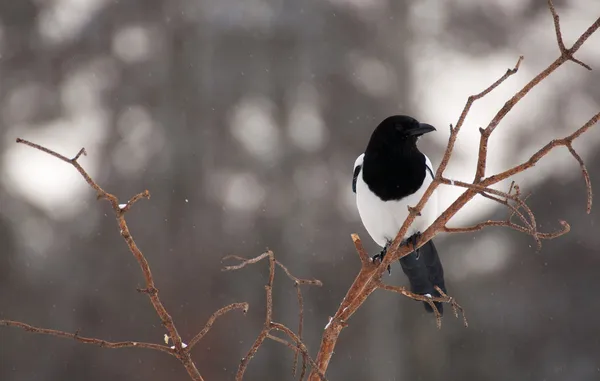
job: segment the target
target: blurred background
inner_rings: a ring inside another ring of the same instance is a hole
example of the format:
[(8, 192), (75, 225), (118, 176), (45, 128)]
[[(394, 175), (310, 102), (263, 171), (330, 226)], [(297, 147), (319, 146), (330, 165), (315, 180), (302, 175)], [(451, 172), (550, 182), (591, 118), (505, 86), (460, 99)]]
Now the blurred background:
[[(79, 161), (104, 188), (125, 200), (145, 188), (152, 192), (152, 200), (139, 202), (128, 216), (132, 233), (151, 264), (161, 297), (187, 341), (216, 309), (233, 302), (248, 301), (252, 307), (246, 317), (236, 311), (221, 318), (192, 354), (206, 380), (233, 380), (238, 365), (263, 325), (267, 263), (230, 273), (220, 272), (224, 255), (256, 256), (269, 247), (296, 276), (323, 280), (324, 287), (305, 289), (305, 338), (312, 355), (316, 355), (322, 331), (360, 268), (349, 234), (357, 232), (373, 255), (378, 249), (360, 223), (350, 186), (354, 160), (363, 150), (374, 127), (389, 114), (408, 114), (439, 128), (419, 143), (436, 166), (467, 97), (484, 89), (525, 55), (520, 72), (473, 108), (462, 131), (447, 173), (450, 178), (472, 181), (480, 126), (485, 126), (506, 100), (559, 55), (551, 16), (544, 0), (435, 1), (349, 0), (310, 1), (276, 0), (19, 0), (0, 2), (0, 317), (115, 341), (126, 340), (162, 342), (164, 332), (146, 296), (134, 290), (144, 285), (139, 267), (123, 242), (108, 203), (95, 201), (95, 195), (72, 167), (14, 141), (20, 136), (72, 156), (83, 146), (89, 154)], [(565, 149), (557, 149), (535, 168), (517, 178), (543, 230), (557, 229), (562, 218), (572, 225), (570, 234), (546, 243), (538, 253), (531, 237), (497, 228), (473, 234), (435, 237), (446, 271), (448, 291), (466, 308), (469, 329), (447, 313), (440, 331), (420, 303), (381, 291), (371, 296), (341, 336), (327, 375), (332, 380), (600, 380), (600, 305), (597, 294), (600, 283), (599, 208), (585, 214), (585, 187), (578, 166)], [(185, 369), (172, 357), (146, 350), (110, 350), (8, 328), (0, 328), (0, 380), (187, 380)], [(488, 175), (521, 162), (549, 140), (572, 132), (600, 110), (600, 75), (568, 62), (527, 96), (504, 121), (490, 141)], [(248, 368), (246, 380), (291, 380), (292, 353), (277, 343), (266, 342)], [(557, 0), (567, 47), (600, 15), (600, 1)], [(293, 284), (280, 272), (276, 274), (274, 319), (296, 329), (298, 308)], [(594, 188), (600, 190), (600, 134), (597, 126), (574, 144), (589, 166)], [(476, 199), (450, 223), (456, 227), (491, 218), (506, 218), (507, 212), (485, 199)], [(590, 38), (576, 56), (600, 71), (600, 36)], [(440, 189), (441, 205), (448, 206), (462, 191), (447, 186)], [(398, 263), (384, 281), (399, 285), (407, 284)]]

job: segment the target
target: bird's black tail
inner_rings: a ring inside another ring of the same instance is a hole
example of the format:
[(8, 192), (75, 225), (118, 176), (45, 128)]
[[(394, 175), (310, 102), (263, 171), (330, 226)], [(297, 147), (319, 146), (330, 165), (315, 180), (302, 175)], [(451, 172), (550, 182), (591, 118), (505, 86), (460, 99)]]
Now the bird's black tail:
[[(442, 291), (446, 292), (443, 268), (436, 247), (431, 239), (419, 249), (419, 256), (415, 251), (399, 260), (404, 273), (409, 279), (411, 290), (414, 293), (423, 295), (428, 294), (435, 296), (440, 296), (433, 286), (438, 286)], [(435, 306), (442, 315), (443, 313), (443, 304), (435, 302)], [(425, 308), (427, 312), (434, 312), (429, 304), (424, 302)]]

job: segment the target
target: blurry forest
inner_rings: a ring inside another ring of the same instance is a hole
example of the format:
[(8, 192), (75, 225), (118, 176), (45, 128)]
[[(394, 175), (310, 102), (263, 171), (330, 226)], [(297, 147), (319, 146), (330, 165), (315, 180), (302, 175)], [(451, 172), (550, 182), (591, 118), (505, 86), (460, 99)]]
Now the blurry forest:
[[(219, 320), (193, 354), (206, 380), (230, 380), (263, 323), (267, 263), (231, 273), (220, 272), (223, 255), (256, 256), (268, 247), (298, 277), (322, 279), (324, 286), (305, 289), (305, 342), (314, 356), (324, 327), (361, 266), (349, 236), (356, 231), (373, 254), (377, 248), (360, 223), (350, 186), (354, 159), (363, 150), (373, 128), (388, 114), (408, 114), (439, 127), (419, 144), (436, 165), (449, 133), (447, 126), (456, 121), (468, 95), (481, 91), (514, 65), (520, 53), (526, 56), (520, 72), (475, 106), (462, 132), (447, 175), (459, 179), (472, 179), (479, 126), (487, 122), (510, 95), (559, 55), (546, 0), (454, 0), (450, 1), (334, 0), (323, 1), (265, 0), (0, 0), (0, 317), (105, 339), (161, 342), (164, 332), (146, 296), (134, 291), (144, 283), (137, 264), (123, 242), (108, 204), (100, 202), (72, 167), (14, 142), (20, 136), (72, 156), (83, 146), (89, 154), (80, 161), (105, 189), (124, 199), (148, 188), (153, 198), (138, 203), (128, 217), (133, 234), (150, 263), (163, 301), (185, 339), (197, 332), (215, 309), (233, 302), (249, 301), (251, 308), (246, 318), (236, 311)], [(435, 237), (447, 274), (448, 291), (466, 308), (469, 329), (447, 313), (441, 331), (419, 303), (384, 291), (372, 295), (341, 336), (327, 376), (332, 380), (600, 380), (600, 303), (596, 294), (600, 286), (600, 211), (585, 214), (585, 187), (577, 164), (563, 148), (518, 178), (542, 228), (554, 228), (562, 218), (572, 225), (570, 234), (545, 243), (538, 253), (531, 237), (497, 228), (462, 236)], [(110, 350), (4, 327), (0, 331), (0, 380), (187, 380), (185, 370), (174, 358), (147, 350)], [(528, 156), (553, 137), (562, 137), (588, 120), (600, 107), (600, 36), (594, 35), (577, 56), (597, 70), (591, 72), (569, 62), (536, 89), (506, 119), (492, 139), (488, 171), (497, 171)], [(248, 380), (291, 380), (292, 353), (275, 342), (265, 343), (245, 374)], [(567, 46), (600, 14), (600, 2), (585, 0), (556, 1)], [(293, 328), (298, 323), (296, 293), (291, 282), (281, 274), (276, 276), (274, 317)], [(600, 189), (600, 132), (596, 127), (575, 145), (587, 162), (595, 189)], [(481, 198), (457, 216), (454, 226), (508, 213)], [(448, 205), (461, 190), (442, 187), (442, 205)], [(406, 284), (399, 264), (385, 282)]]

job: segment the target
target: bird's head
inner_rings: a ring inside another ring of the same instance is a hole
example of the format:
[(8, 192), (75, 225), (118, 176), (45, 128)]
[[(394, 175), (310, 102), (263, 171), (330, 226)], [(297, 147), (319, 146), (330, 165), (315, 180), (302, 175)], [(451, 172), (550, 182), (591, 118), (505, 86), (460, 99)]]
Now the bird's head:
[(395, 115), (386, 118), (380, 123), (374, 131), (371, 138), (371, 142), (377, 146), (383, 145), (387, 146), (406, 147), (416, 147), (416, 143), (419, 137), (424, 134), (437, 130), (429, 124), (421, 123), (411, 117), (403, 115)]

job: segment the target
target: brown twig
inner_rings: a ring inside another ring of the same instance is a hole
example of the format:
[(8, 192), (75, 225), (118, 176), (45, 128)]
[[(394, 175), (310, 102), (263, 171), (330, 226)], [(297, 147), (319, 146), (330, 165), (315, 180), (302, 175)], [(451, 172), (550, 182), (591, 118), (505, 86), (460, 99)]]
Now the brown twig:
[(101, 188), (89, 175), (77, 161), (81, 156), (87, 154), (83, 147), (74, 158), (70, 159), (50, 149), (23, 139), (17, 137), (16, 142), (32, 147), (46, 153), (74, 166), (84, 179), (97, 193), (98, 199), (106, 199), (111, 205), (115, 214), (120, 229), (120, 233), (127, 245), (130, 251), (136, 259), (141, 269), (145, 279), (145, 287), (142, 291), (147, 294), (158, 316), (168, 332), (169, 337), (173, 341), (178, 359), (182, 362), (192, 379), (199, 381), (203, 379), (189, 355), (189, 351), (185, 350), (182, 344), (182, 340), (176, 328), (172, 318), (165, 308), (160, 299), (158, 293), (149, 264), (147, 260), (137, 245), (131, 234), (125, 218), (125, 214), (134, 203), (143, 198), (149, 198), (150, 194), (147, 190), (136, 195), (126, 205), (120, 205), (117, 197)]
[[(296, 282), (294, 285), (296, 289), (299, 309), (298, 335), (299, 339), (302, 340), (303, 329), (304, 309), (304, 305), (303, 298), (300, 286), (300, 283)], [(296, 375), (299, 351), (296, 351), (294, 358), (292, 369), (292, 372), (294, 376)], [(302, 374), (304, 374), (306, 370), (306, 365), (304, 361), (302, 369)], [(298, 348), (300, 347), (299, 341), (297, 344)], [(301, 380), (303, 378), (301, 375)]]
[[(442, 178), (441, 182), (447, 185), (451, 185), (476, 190), (481, 196), (494, 201), (511, 209), (511, 215), (517, 215), (524, 224), (528, 226), (532, 230), (536, 230), (536, 225), (535, 216), (532, 211), (527, 205), (524, 200), (521, 199), (519, 193), (513, 194), (510, 191), (507, 193), (491, 188), (481, 186), (477, 184), (464, 183), (464, 182)], [(520, 208), (524, 209), (529, 218), (528, 220), (520, 211)], [(519, 205), (516, 207), (510, 204), (509, 199), (515, 202)], [(497, 196), (503, 197), (503, 199), (496, 197)]]
[(505, 104), (498, 112), (490, 122), (486, 128), (481, 130), (478, 160), (474, 183), (479, 183), (485, 175), (485, 171), (487, 155), (487, 147), (489, 138), (491, 134), (508, 113), (527, 93), (564, 63), (570, 60), (578, 63), (589, 69), (589, 66), (575, 59), (573, 55), (583, 44), (600, 26), (600, 17), (580, 36), (570, 49), (566, 49), (564, 45), (558, 17), (551, 0), (548, 0), (549, 7), (554, 19), (557, 42), (561, 51), (561, 56), (535, 77), (510, 99)]
[(296, 374), (296, 361), (298, 355), (301, 354), (303, 359), (300, 380), (303, 380), (306, 372), (306, 364), (308, 360), (308, 355), (302, 352), (299, 346), (295, 346), (287, 341), (276, 336), (269, 334), (268, 333), (267, 338), (280, 343), (286, 346), (291, 349), (295, 352), (295, 361), (293, 373)]
[[(505, 221), (487, 220), (489, 221), (484, 221), (472, 226), (466, 227), (443, 227), (440, 231), (448, 233), (469, 233), (482, 230), (486, 227), (498, 226), (503, 227), (507, 227), (526, 234), (532, 234), (531, 230), (527, 228), (511, 222), (509, 221)], [(544, 239), (548, 240), (556, 238), (570, 232), (570, 226), (565, 220), (560, 220), (559, 222), (563, 228), (554, 232), (544, 233), (536, 232), (538, 239)]]
[(237, 381), (242, 381), (246, 369), (249, 363), (256, 353), (268, 335), (270, 330), (270, 325), (272, 321), (273, 305), (272, 289), (274, 280), (275, 270), (275, 259), (272, 251), (269, 251), (257, 257), (243, 262), (237, 266), (226, 267), (224, 270), (235, 270), (243, 267), (247, 264), (255, 263), (266, 256), (269, 258), (269, 276), (267, 285), (265, 286), (266, 294), (266, 314), (263, 328), (258, 335), (255, 341), (244, 358), (241, 359), (236, 378)]
[[(296, 346), (288, 343), (290, 348), (293, 348), (293, 350), (300, 350), (306, 357), (313, 370), (317, 369), (316, 363), (310, 356), (307, 348), (305, 345), (295, 333), (285, 325), (279, 323), (271, 322), (271, 329), (280, 331), (284, 333), (289, 336), (291, 340), (299, 344)], [(321, 381), (327, 381), (327, 378), (323, 374), (319, 373), (317, 374)]]
[(449, 296), (436, 286), (436, 290), (440, 293), (440, 297), (420, 295), (410, 292), (403, 287), (384, 284), (384, 283), (378, 281), (378, 288), (400, 294), (414, 300), (428, 303), (432, 308), (435, 314), (437, 327), (441, 329), (442, 317), (435, 305), (434, 302), (447, 303), (451, 305), (456, 317), (458, 318), (458, 311), (462, 313), (465, 327), (468, 327), (468, 323), (462, 307), (456, 301), (453, 297)]
[[(490, 220), (482, 222), (473, 226), (460, 228), (451, 228), (444, 226), (441, 231), (448, 233), (465, 233), (477, 231), (489, 226), (501, 226), (510, 228), (530, 235), (535, 239), (538, 246), (538, 251), (541, 247), (541, 239), (553, 239), (570, 232), (570, 225), (565, 221), (559, 221), (562, 227), (561, 229), (550, 233), (539, 233), (535, 225), (535, 219), (528, 221), (523, 214), (521, 214), (518, 207), (515, 207), (507, 201), (514, 200), (518, 202), (519, 206), (525, 209), (530, 218), (534, 216), (530, 208), (526, 205), (525, 200), (520, 198), (520, 190), (513, 180), (507, 194), (490, 188), (486, 188), (475, 184), (470, 184), (452, 180), (442, 179), (443, 184), (450, 184), (476, 190), (483, 196), (506, 206), (511, 209), (511, 213), (506, 221), (494, 221)], [(512, 222), (511, 219), (516, 213), (526, 226), (521, 226)], [(500, 199), (484, 192), (489, 192), (504, 197), (504, 199)], [(515, 190), (514, 194), (510, 193)]]
[[(479, 185), (484, 186), (490, 186), (526, 170), (532, 167), (536, 164), (553, 149), (562, 146), (567, 146), (572, 145), (573, 141), (586, 132), (600, 120), (600, 112), (593, 116), (582, 126), (570, 135), (560, 139), (554, 139), (541, 148), (526, 161), (507, 170), (484, 179)], [(591, 184), (587, 189), (588, 201), (588, 204), (591, 208), (591, 202), (589, 199), (592, 194)], [(583, 173), (585, 178), (586, 176), (587, 168)], [(578, 156), (575, 158), (579, 161), (581, 158)]]
[(587, 198), (587, 209), (586, 207), (587, 215), (591, 213), (593, 194), (590, 176), (588, 171), (582, 158), (574, 149), (571, 142), (567, 142), (569, 143), (565, 144), (569, 151), (579, 164), (585, 181), (586, 186)]
[[(437, 187), (442, 183), (443, 175), (452, 154), (458, 134), (474, 102), (489, 93), (509, 77), (517, 72), (522, 60), (521, 56), (513, 69), (509, 69), (507, 73), (481, 93), (469, 97), (456, 125), (450, 128), (451, 132), (445, 152), (438, 168), (434, 179), (417, 204), (409, 209), (409, 214), (380, 264), (375, 268), (365, 260), (364, 250), (359, 248), (357, 236), (353, 239), (363, 266), (332, 319), (323, 333), (320, 348), (317, 357), (318, 371), (325, 374), (340, 334), (347, 323), (347, 319), (358, 309), (375, 288), (387, 266), (421, 246), (440, 232), (448, 230), (446, 223), (468, 202), (478, 194), (482, 194), (480, 189), (469, 187), (451, 204), (421, 236), (415, 246), (402, 244), (406, 233)], [(570, 49), (565, 50), (561, 48), (561, 56), (536, 76), (511, 98), (505, 104), (497, 113), (485, 129), (481, 129), (477, 166), (472, 184), (486, 188), (531, 167), (554, 147), (570, 143), (597, 122), (600, 114), (595, 116), (585, 125), (568, 137), (553, 141), (539, 151), (528, 161), (499, 174), (484, 179), (485, 173), (489, 138), (497, 126), (519, 101), (533, 88), (568, 60), (574, 60), (573, 55), (600, 26), (600, 17), (577, 39)], [(555, 237), (568, 231), (569, 225), (562, 221), (563, 230), (553, 233), (536, 233), (537, 239)], [(558, 42), (562, 40), (558, 19), (555, 19), (555, 27)], [(513, 200), (521, 207), (527, 206), (518, 194)], [(589, 175), (579, 159), (574, 155), (582, 167), (587, 184)], [(318, 380), (317, 372), (313, 370), (309, 378), (312, 381)], [(530, 215), (530, 225), (535, 226), (535, 217)], [(588, 200), (591, 196), (591, 187), (588, 186)], [(476, 228), (483, 228), (489, 224), (483, 223)], [(556, 13), (550, 2), (553, 18)], [(529, 232), (528, 227), (521, 227)]]
[(459, 311), (461, 315), (462, 313), (463, 319), (463, 323), (465, 327), (468, 327), (468, 322), (463, 308), (451, 297), (446, 294), (440, 287), (436, 286), (435, 287), (436, 291), (440, 294), (442, 298), (446, 298), (450, 299), (448, 303), (450, 303), (452, 307), (455, 317), (458, 318), (459, 316)]
[(574, 62), (589, 70), (593, 70), (590, 66), (575, 58), (573, 56), (574, 51), (565, 47), (562, 36), (559, 16), (554, 7), (552, 0), (548, 0), (548, 5), (552, 15), (556, 34), (557, 42), (561, 55)]
[[(541, 248), (541, 241), (538, 236), (537, 225), (534, 214), (527, 204), (517, 195), (503, 192), (492, 188), (481, 186), (477, 184), (464, 183), (464, 182), (442, 178), (440, 182), (444, 184), (456, 186), (474, 190), (484, 197), (495, 201), (510, 208), (513, 214), (517, 214), (525, 225), (527, 226), (529, 234), (533, 237), (536, 242), (539, 251)], [(525, 211), (529, 218), (529, 221), (519, 210), (520, 207)], [(518, 207), (513, 206), (507, 201), (509, 200), (515, 201), (518, 205)], [(505, 199), (503, 200), (490, 195), (502, 196)]]
[[(485, 193), (480, 193), (480, 195), (484, 197), (494, 201), (500, 204), (505, 206), (511, 210), (511, 212), (507, 220), (511, 220), (514, 215), (517, 215), (522, 222), (530, 229), (534, 229), (528, 219), (521, 213), (519, 209), (521, 205), (515, 206), (509, 203), (509, 199), (501, 199), (495, 196)], [(521, 200), (524, 202), (526, 200)]]
[[(266, 258), (269, 258), (269, 278), (266, 287), (266, 313), (263, 327), (244, 358), (241, 359), (236, 376), (236, 381), (241, 381), (250, 362), (265, 340), (270, 337), (270, 330), (277, 329), (286, 332), (296, 343), (295, 350), (300, 350), (303, 354), (303, 360), (302, 377), (304, 376), (305, 370), (305, 361), (308, 359), (312, 361), (304, 344), (301, 339), (303, 324), (303, 315), (304, 313), (302, 296), (300, 290), (300, 285), (304, 284), (321, 286), (323, 284), (318, 280), (314, 279), (310, 280), (297, 278), (282, 264), (276, 260), (273, 252), (270, 250), (256, 257), (248, 259), (233, 255), (227, 256), (222, 259), (235, 259), (241, 262), (237, 265), (225, 266), (221, 271), (231, 271), (241, 269), (248, 265), (257, 263)], [(273, 322), (273, 297), (272, 292), (276, 266), (279, 266), (292, 281), (297, 289), (299, 308), (299, 335), (294, 334), (290, 329), (281, 324)], [(297, 365), (297, 357), (295, 356), (293, 367), (294, 373)]]
[(56, 330), (36, 327), (22, 322), (9, 320), (0, 320), (0, 326), (17, 327), (25, 330), (29, 332), (65, 338), (73, 339), (82, 343), (96, 345), (101, 347), (114, 349), (121, 348), (143, 348), (161, 351), (169, 354), (176, 357), (176, 352), (167, 346), (158, 344), (132, 341), (116, 342), (111, 342), (100, 339), (81, 336), (78, 332), (72, 333)]
[(249, 304), (245, 302), (241, 303), (234, 303), (224, 307), (213, 313), (208, 320), (205, 325), (203, 329), (190, 340), (187, 350), (191, 351), (193, 348), (204, 336), (212, 327), (217, 318), (229, 312), (240, 308), (245, 315), (249, 308)]
[(215, 312), (209, 319), (205, 326), (190, 342), (189, 346), (184, 345), (172, 318), (163, 305), (158, 295), (158, 290), (155, 285), (152, 273), (148, 262), (136, 243), (131, 234), (126, 220), (125, 215), (138, 200), (150, 198), (150, 193), (146, 190), (133, 196), (126, 204), (120, 204), (116, 196), (107, 192), (96, 183), (77, 161), (82, 156), (87, 154), (84, 147), (71, 159), (43, 146), (18, 138), (17, 142), (39, 150), (71, 165), (78, 171), (91, 188), (96, 191), (98, 199), (105, 199), (111, 204), (120, 228), (120, 232), (130, 251), (136, 259), (143, 273), (145, 280), (145, 287), (137, 290), (143, 293), (147, 294), (157, 314), (168, 332), (168, 339), (173, 341), (174, 347), (169, 347), (157, 344), (133, 342), (125, 342), (113, 343), (99, 339), (82, 337), (76, 334), (53, 330), (34, 327), (24, 323), (7, 320), (2, 320), (0, 325), (20, 327), (28, 331), (62, 337), (72, 338), (78, 341), (110, 348), (136, 347), (160, 350), (176, 357), (180, 360), (193, 380), (202, 381), (203, 379), (191, 358), (190, 351), (210, 329), (217, 318), (234, 309), (241, 309), (245, 312), (248, 308), (248, 303), (234, 303)]

